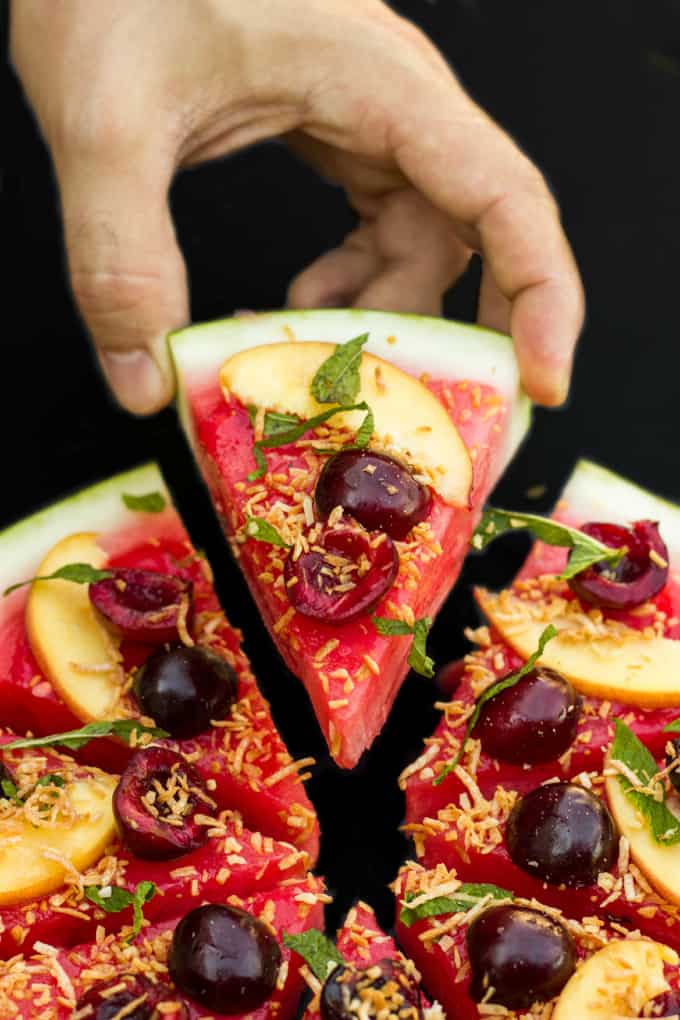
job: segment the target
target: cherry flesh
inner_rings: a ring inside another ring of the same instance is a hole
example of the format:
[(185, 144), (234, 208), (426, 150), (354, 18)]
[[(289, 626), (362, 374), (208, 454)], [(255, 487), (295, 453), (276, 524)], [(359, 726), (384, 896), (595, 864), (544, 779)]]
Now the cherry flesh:
[(644, 1016), (651, 1018), (671, 1018), (675, 1020), (680, 1017), (680, 993), (673, 991), (668, 991), (657, 997), (647, 1004)]
[(113, 796), (113, 809), (121, 836), (126, 847), (140, 858), (154, 860), (165, 860), (175, 858), (205, 845), (208, 839), (208, 826), (198, 824), (195, 816), (209, 814), (214, 805), (198, 772), (178, 752), (162, 747), (149, 747), (138, 751), (130, 760), (120, 779)]
[(472, 974), (470, 994), (477, 1003), (489, 995), (489, 988), (494, 990), (487, 1001), (515, 1010), (526, 1009), (535, 1003), (548, 1001), (559, 994), (575, 970), (576, 952), (571, 936), (560, 923), (539, 910), (511, 905), (499, 905), (488, 909), (470, 924), (467, 934), (467, 945)]
[[(384, 1009), (388, 1011), (390, 1017), (398, 1017), (402, 1020), (422, 1020), (423, 1014), (420, 987), (414, 975), (409, 973), (400, 960), (384, 959), (364, 969), (358, 969), (350, 965), (339, 965), (330, 974), (323, 986), (320, 1001), (320, 1012), (323, 1020), (355, 1020), (359, 1015), (376, 1016)], [(366, 1010), (365, 1003), (370, 1005)]]
[(521, 678), (515, 685), (500, 692), (484, 704), (474, 734), (481, 742), (483, 750), (493, 758), (516, 764), (533, 764), (557, 759), (566, 751), (575, 738), (581, 712), (582, 702), (572, 685), (558, 673), (545, 667), (538, 667)]
[(314, 547), (295, 558), (295, 550), (291, 550), (285, 562), (284, 575), (288, 596), (292, 606), (303, 615), (331, 624), (345, 623), (371, 610), (391, 588), (398, 573), (399, 559), (394, 543), (386, 534), (375, 535), (347, 524), (326, 530)]
[(537, 878), (553, 884), (577, 887), (593, 884), (601, 872), (610, 870), (616, 860), (618, 848), (617, 835), (612, 817), (603, 802), (591, 792), (573, 783), (562, 782), (547, 784), (539, 787), (519, 800), (513, 808), (507, 823), (506, 838), (509, 854), (516, 865)]
[(627, 552), (616, 566), (603, 562), (594, 564), (569, 580), (569, 585), (580, 600), (604, 609), (619, 610), (630, 610), (654, 597), (665, 586), (668, 576), (668, 550), (659, 533), (658, 524), (645, 520), (636, 522), (629, 528), (613, 524), (596, 522), (583, 525), (579, 530), (612, 548), (627, 547)]
[(221, 720), (227, 717), (237, 697), (238, 683), (235, 671), (223, 658), (204, 648), (179, 646), (168, 651), (159, 649), (140, 667), (135, 676), (134, 693), (144, 713), (153, 718), (157, 725), (177, 740), (194, 737), (208, 729), (212, 720)]
[(118, 568), (111, 571), (112, 577), (90, 584), (89, 595), (92, 604), (110, 628), (118, 635), (127, 639), (150, 644), (174, 643), (180, 640), (181, 619), (184, 615), (184, 626), (188, 628), (191, 621), (191, 583), (176, 577), (149, 570)]
[[(177, 993), (166, 984), (152, 981), (142, 975), (124, 975), (108, 981), (103, 981), (94, 985), (79, 999), (75, 1009), (77, 1015), (87, 1016), (87, 1020), (115, 1020), (123, 1016), (128, 1020), (161, 1020), (168, 1016), (175, 1020), (188, 1020), (189, 1014), (186, 1006), (178, 1000)], [(108, 994), (110, 988), (126, 985), (112, 994)], [(130, 1013), (130, 1008), (133, 1003), (138, 1003)], [(86, 1013), (87, 1006), (91, 1012)], [(171, 1003), (174, 1008), (170, 1010)]]
[(322, 470), (317, 482), (315, 497), (317, 509), (322, 518), (327, 518), (335, 507), (340, 506), (369, 531), (381, 531), (398, 540), (405, 539), (412, 527), (426, 518), (432, 505), (430, 491), (416, 480), (411, 471), (387, 455), (364, 450), (341, 452), (329, 459)]
[(231, 1015), (249, 1012), (256, 1009), (269, 999), (275, 988), (281, 962), (281, 952), (277, 941), (261, 921), (245, 911), (230, 906), (213, 904), (194, 909), (181, 920), (174, 932), (168, 960), (170, 975), (178, 988), (208, 1010)]

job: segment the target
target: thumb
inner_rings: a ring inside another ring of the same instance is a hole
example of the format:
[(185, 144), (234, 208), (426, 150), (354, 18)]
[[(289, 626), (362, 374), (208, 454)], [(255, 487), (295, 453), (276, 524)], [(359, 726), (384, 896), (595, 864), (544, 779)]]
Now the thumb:
[(60, 188), (65, 239), (73, 295), (94, 343), (100, 364), (112, 392), (125, 409), (138, 414), (151, 414), (168, 403), (173, 394), (174, 383), (165, 340), (167, 332), (184, 324), (189, 317), (185, 266), (177, 243), (166, 197), (172, 174), (172, 164), (163, 160), (159, 150), (147, 145), (144, 152), (135, 151), (115, 154), (113, 145), (108, 151), (70, 153), (64, 158), (54, 157)]

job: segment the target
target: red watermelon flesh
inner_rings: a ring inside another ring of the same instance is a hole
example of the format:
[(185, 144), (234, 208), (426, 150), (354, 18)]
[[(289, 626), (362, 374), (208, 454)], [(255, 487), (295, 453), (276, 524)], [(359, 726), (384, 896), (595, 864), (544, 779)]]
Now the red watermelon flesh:
[[(72, 1017), (74, 1005), (98, 980), (109, 980), (113, 986), (124, 974), (155, 974), (159, 981), (169, 982), (166, 962), (173, 931), (185, 913), (184, 909), (172, 918), (145, 928), (128, 947), (121, 935), (109, 934), (102, 941), (86, 943), (54, 952), (46, 945), (30, 958), (19, 956), (0, 965), (0, 1015), (32, 1020), (38, 1015), (44, 1020), (65, 1020)], [(280, 944), (283, 931), (295, 933), (323, 925), (323, 903), (326, 898), (320, 880), (310, 877), (306, 881), (247, 897), (231, 896), (224, 900), (267, 921), (275, 931)], [(269, 1002), (247, 1015), (254, 1020), (284, 1020), (295, 1015), (304, 985), (297, 958), (281, 944), (283, 965), (280, 981)], [(178, 993), (178, 1000), (186, 1009), (189, 1020), (211, 1017), (217, 1020), (225, 1014), (210, 1013)], [(179, 1011), (167, 1014), (171, 1019), (182, 1015)]]
[[(415, 895), (429, 890), (443, 881), (456, 877), (456, 872), (448, 872), (444, 866), (427, 871), (408, 863), (401, 871), (394, 887), (397, 901), (396, 935), (400, 945), (422, 974), (424, 983), (431, 995), (441, 1003), (448, 1020), (479, 1020), (480, 1014), (477, 1003), (470, 997), (470, 964), (466, 942), (467, 920), (459, 915), (458, 923), (450, 923), (455, 915), (446, 913), (420, 920), (408, 927), (400, 918), (400, 900), (409, 892)], [(586, 909), (578, 918), (578, 924), (570, 923), (568, 914), (557, 918), (568, 927), (575, 942), (578, 960), (584, 960), (603, 944), (620, 938), (622, 933), (608, 927), (602, 922), (593, 921), (592, 912)], [(502, 1010), (503, 1020), (533, 1020), (541, 1017), (541, 1013), (522, 1011)], [(664, 975), (672, 990), (680, 989), (680, 974), (676, 966), (664, 965)], [(541, 897), (530, 904), (537, 909), (546, 904), (545, 898)], [(670, 940), (662, 934), (658, 941), (670, 944)], [(494, 875), (493, 884), (500, 884), (500, 875)], [(432, 938), (428, 933), (436, 933), (437, 929), (443, 929)], [(484, 881), (479, 875), (474, 881)]]
[[(352, 768), (381, 729), (408, 668), (409, 639), (379, 636), (367, 616), (341, 625), (326, 624), (292, 612), (282, 584), (283, 559), (281, 551), (249, 538), (238, 544), (232, 543), (259, 609), (287, 665), (304, 683), (333, 756), (342, 767)], [(427, 385), (445, 405), (473, 457), (474, 479), (470, 509), (454, 508), (435, 496), (427, 521), (428, 529), (415, 529), (408, 541), (397, 543), (401, 561), (400, 572), (392, 589), (372, 613), (396, 618), (404, 613), (416, 618), (435, 615), (457, 577), (480, 508), (498, 474), (500, 458), (507, 445), (508, 408), (502, 396), (490, 387), (470, 380), (429, 380)], [(233, 398), (227, 403), (216, 381), (188, 389), (187, 396), (195, 428), (200, 462), (225, 530), (232, 536), (243, 527), (248, 514), (261, 515), (281, 497), (311, 495), (324, 459), (312, 453), (308, 445), (293, 445), (268, 451), (269, 474), (276, 483), (246, 482), (246, 477), (255, 467), (252, 450), (254, 431), (245, 408)]]
[[(262, 697), (240, 644), (241, 636), (225, 619), (213, 590), (207, 562), (194, 551), (176, 512), (170, 507), (160, 514), (143, 514), (144, 519), (112, 533), (99, 534), (98, 541), (110, 555), (109, 566), (139, 567), (182, 577), (193, 582), (196, 625), (202, 628), (203, 642), (233, 665), (239, 678), (239, 698), (225, 724), (214, 728), (194, 739), (170, 743), (189, 756), (203, 776), (216, 784), (213, 795), (220, 808), (240, 811), (251, 828), (291, 842), (309, 851), (314, 859), (318, 851), (318, 822), (300, 777), (300, 763), (293, 763), (272, 719), (267, 701)], [(83, 723), (64, 705), (48, 679), (42, 675), (32, 654), (24, 622), (26, 588), (13, 593), (0, 609), (0, 722), (17, 731), (45, 735), (79, 728)], [(132, 751), (123, 744), (105, 739), (93, 741), (76, 753), (78, 758), (113, 772), (122, 771)], [(121, 648), (126, 669), (140, 664), (150, 653), (149, 647), (123, 641)], [(131, 715), (137, 708), (130, 703)]]

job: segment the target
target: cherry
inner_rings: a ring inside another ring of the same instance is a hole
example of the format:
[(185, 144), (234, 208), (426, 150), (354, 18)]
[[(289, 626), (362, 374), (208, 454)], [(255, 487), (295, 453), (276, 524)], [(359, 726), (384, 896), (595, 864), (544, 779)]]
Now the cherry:
[(137, 671), (134, 682), (134, 693), (144, 713), (153, 718), (157, 725), (177, 739), (194, 737), (208, 729), (212, 720), (226, 719), (237, 697), (238, 681), (235, 671), (223, 658), (204, 648), (179, 646), (168, 651), (159, 649)]
[(472, 974), (470, 995), (477, 1002), (484, 1000), (505, 1006), (510, 1009), (525, 1009), (537, 1002), (545, 1002), (558, 995), (575, 970), (576, 952), (572, 939), (564, 926), (540, 910), (512, 905), (499, 905), (486, 910), (470, 924), (467, 934), (467, 945)]
[(342, 525), (325, 531), (316, 545), (296, 558), (294, 549), (289, 553), (285, 563), (284, 574), (287, 592), (292, 606), (302, 614), (332, 624), (345, 623), (371, 610), (393, 585), (399, 568), (399, 558), (393, 542), (386, 534), (372, 535), (357, 527)]
[(436, 673), (434, 682), (441, 694), (451, 698), (462, 681), (466, 667), (465, 659), (458, 659), (445, 664)]
[(540, 786), (519, 800), (513, 808), (507, 823), (506, 837), (508, 849), (513, 862), (527, 872), (549, 883), (574, 887), (588, 885), (595, 882), (599, 873), (610, 870), (617, 856), (618, 843), (614, 823), (608, 809), (600, 799), (591, 792), (573, 783), (561, 782)]
[(516, 764), (531, 764), (555, 760), (563, 754), (575, 739), (582, 703), (572, 685), (558, 673), (546, 667), (538, 667), (521, 678), (515, 685), (500, 692), (483, 705), (474, 736), (480, 739), (484, 751), (495, 759)]
[(680, 993), (674, 991), (670, 991), (661, 994), (646, 1005), (644, 1016), (652, 1018), (669, 1018), (669, 1020), (677, 1020), (680, 1016)]
[(402, 1020), (422, 1020), (423, 1014), (420, 989), (417, 979), (400, 961), (386, 958), (366, 968), (358, 969), (349, 964), (339, 965), (330, 973), (323, 986), (320, 999), (320, 1012), (323, 1020), (355, 1020), (360, 1016), (373, 1016), (382, 1015), (382, 1009), (388, 1017), (398, 1017)]
[(119, 781), (113, 796), (113, 808), (123, 842), (130, 851), (144, 859), (171, 859), (203, 846), (208, 841), (208, 826), (197, 824), (196, 815), (209, 813), (215, 804), (209, 796), (202, 778), (180, 753), (168, 748), (151, 746), (137, 751), (130, 760)]
[[(109, 981), (101, 981), (91, 987), (78, 1001), (74, 1013), (88, 1020), (115, 1020), (123, 1016), (128, 1020), (163, 1020), (166, 1016), (174, 1020), (188, 1020), (189, 1014), (185, 1004), (179, 1001), (177, 993), (166, 984), (153, 982), (144, 976), (128, 974), (116, 977)], [(119, 989), (112, 994), (107, 994), (112, 987)], [(135, 1008), (130, 1012), (131, 1005), (136, 1002)], [(86, 1013), (87, 1006), (91, 1012)], [(125, 988), (118, 988), (124, 984)]]
[(195, 908), (180, 921), (174, 933), (168, 959), (170, 975), (178, 988), (206, 1008), (218, 1013), (235, 1014), (246, 1013), (256, 1009), (269, 999), (275, 988), (281, 962), (281, 952), (276, 939), (262, 922), (250, 914), (232, 906), (213, 904)]
[(365, 450), (339, 452), (327, 461), (318, 478), (315, 495), (316, 506), (321, 517), (326, 519), (335, 507), (340, 506), (369, 531), (383, 531), (396, 540), (405, 539), (412, 527), (426, 518), (432, 505), (430, 491), (416, 480), (411, 471), (387, 455)]
[(654, 597), (665, 585), (668, 575), (668, 550), (661, 537), (656, 523), (644, 520), (635, 522), (630, 528), (608, 523), (589, 523), (582, 526), (580, 530), (611, 548), (627, 547), (627, 552), (616, 566), (603, 562), (595, 564), (570, 579), (568, 583), (579, 599), (604, 609), (619, 610), (629, 610)]
[[(680, 736), (670, 738), (666, 745), (669, 750), (666, 756), (666, 767), (668, 767), (680, 758)], [(677, 791), (680, 792), (680, 761), (678, 764), (669, 774), (670, 782)], [(673, 748), (671, 753), (669, 745)]]
[(185, 613), (184, 626), (188, 628), (191, 618), (191, 583), (176, 577), (152, 571), (139, 569), (117, 568), (111, 571), (112, 577), (90, 584), (89, 597), (94, 607), (113, 631), (121, 637), (143, 643), (156, 644), (173, 643), (180, 640), (181, 616)]

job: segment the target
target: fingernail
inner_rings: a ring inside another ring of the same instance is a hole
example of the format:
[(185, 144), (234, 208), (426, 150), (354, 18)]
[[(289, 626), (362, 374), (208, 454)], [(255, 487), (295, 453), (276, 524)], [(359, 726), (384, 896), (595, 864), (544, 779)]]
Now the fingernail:
[(126, 351), (103, 351), (100, 356), (102, 368), (106, 379), (116, 398), (124, 408), (133, 413), (143, 415), (158, 411), (168, 400), (167, 388), (160, 369), (152, 357), (146, 350), (137, 349)]

